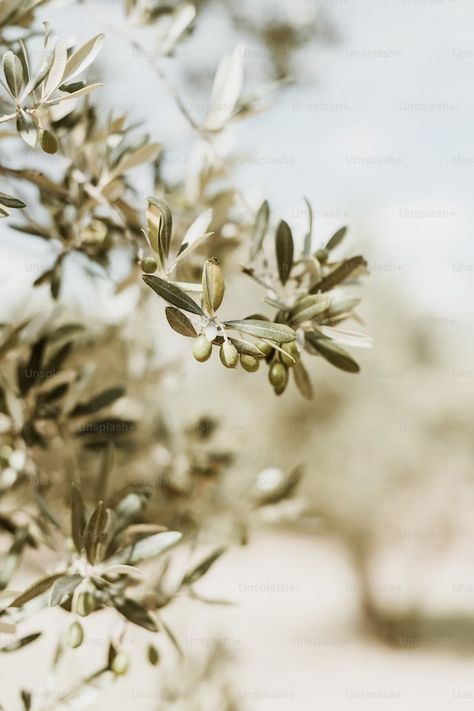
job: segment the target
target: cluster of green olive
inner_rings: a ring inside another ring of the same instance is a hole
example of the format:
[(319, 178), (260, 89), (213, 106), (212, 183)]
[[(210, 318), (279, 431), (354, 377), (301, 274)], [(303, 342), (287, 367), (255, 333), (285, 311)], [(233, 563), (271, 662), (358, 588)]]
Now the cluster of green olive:
[[(239, 362), (243, 369), (249, 372), (256, 372), (259, 368), (261, 360), (266, 360), (269, 365), (269, 380), (277, 395), (283, 393), (287, 385), (289, 368), (293, 366), (299, 358), (299, 352), (295, 341), (283, 344), (279, 350), (267, 341), (259, 340), (254, 344), (262, 355), (256, 355), (245, 353), (239, 353), (236, 347), (230, 340), (226, 340), (219, 347), (219, 354), (222, 364), (228, 368), (236, 368)], [(205, 362), (210, 358), (212, 351), (212, 345), (203, 333), (195, 338), (192, 351), (195, 359), (199, 362)]]
[[(243, 353), (239, 353), (235, 345), (230, 340), (226, 340), (219, 346), (219, 351), (220, 359), (223, 365), (228, 368), (236, 368), (239, 362), (244, 369), (249, 372), (254, 372), (258, 370), (260, 364), (260, 360), (271, 350), (271, 346), (263, 341), (255, 344), (262, 354), (261, 358), (254, 355)], [(194, 340), (192, 352), (195, 359), (200, 362), (205, 362), (210, 358), (212, 351), (212, 344), (203, 333)]]

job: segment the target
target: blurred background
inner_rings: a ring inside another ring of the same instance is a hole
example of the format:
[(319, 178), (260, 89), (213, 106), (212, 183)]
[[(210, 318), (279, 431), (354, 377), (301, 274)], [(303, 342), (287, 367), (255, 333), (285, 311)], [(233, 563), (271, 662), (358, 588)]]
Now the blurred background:
[[(162, 355), (178, 359), (180, 374), (168, 383), (174, 413), (222, 418), (220, 437), (240, 450), (236, 477), (265, 468), (303, 466), (305, 474), (297, 496), (288, 506), (287, 522), (276, 526), (269, 516), (253, 529), (247, 546), (229, 551), (201, 583), (202, 595), (234, 601), (234, 606), (201, 606), (184, 601), (172, 609), (173, 621), (191, 658), (212, 657), (198, 682), (211, 699), (217, 684), (224, 684), (241, 708), (260, 710), (428, 709), (471, 708), (474, 695), (472, 668), (474, 649), (474, 522), (473, 329), (474, 248), (472, 244), (474, 143), (472, 138), (474, 45), (472, 39), (473, 5), (466, 0), (288, 0), (233, 3), (202, 2), (202, 20), (168, 68), (198, 114), (220, 57), (240, 40), (248, 89), (277, 81), (282, 87), (268, 98), (269, 109), (242, 121), (226, 138), (238, 181), (253, 206), (267, 197), (275, 213), (288, 221), (301, 239), (306, 223), (303, 195), (313, 204), (315, 241), (324, 242), (340, 225), (350, 225), (348, 250), (365, 254), (371, 271), (360, 290), (365, 331), (374, 337), (374, 348), (358, 357), (362, 367), (359, 376), (340, 373), (320, 359), (311, 367), (316, 399), (308, 404), (293, 389), (277, 400), (264, 380), (191, 362), (185, 345), (166, 330), (160, 313), (153, 324)], [(167, 146), (163, 167), (170, 180), (179, 180), (187, 168), (192, 139), (182, 117), (159, 85), (150, 93), (151, 69), (116, 36), (104, 48), (104, 105), (144, 118), (152, 137)], [(2, 224), (0, 283), (1, 320), (48, 308), (48, 296), (32, 299), (29, 289), (39, 267), (48, 267), (48, 244), (15, 234)], [(111, 0), (91, 0), (73, 8), (54, 5), (44, 13), (58, 32), (83, 38), (120, 19), (120, 7)], [(153, 671), (137, 669), (112, 689), (106, 701), (117, 708), (158, 709), (157, 697), (147, 691)], [(101, 317), (113, 323), (128, 317), (137, 301), (132, 291), (114, 297), (105, 284), (93, 285), (87, 299), (99, 299)], [(250, 299), (238, 274), (229, 285), (230, 300), (240, 307)], [(170, 692), (169, 708), (201, 709), (192, 698), (181, 707)], [(228, 657), (229, 664), (217, 682), (215, 668)], [(69, 308), (82, 312), (71, 286)]]

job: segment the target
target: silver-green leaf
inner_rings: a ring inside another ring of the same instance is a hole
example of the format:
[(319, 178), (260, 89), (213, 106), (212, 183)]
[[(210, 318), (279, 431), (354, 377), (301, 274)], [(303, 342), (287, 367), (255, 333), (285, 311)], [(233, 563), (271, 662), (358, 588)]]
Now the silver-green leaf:
[(296, 336), (295, 332), (290, 327), (283, 324), (268, 321), (253, 319), (243, 319), (245, 320), (229, 321), (225, 322), (226, 327), (232, 329), (254, 336), (258, 338), (263, 338), (278, 343), (292, 342)]
[(188, 312), (203, 316), (204, 312), (195, 301), (177, 286), (154, 275), (145, 275), (141, 275), (146, 284), (152, 288), (156, 293), (169, 303), (178, 308)]

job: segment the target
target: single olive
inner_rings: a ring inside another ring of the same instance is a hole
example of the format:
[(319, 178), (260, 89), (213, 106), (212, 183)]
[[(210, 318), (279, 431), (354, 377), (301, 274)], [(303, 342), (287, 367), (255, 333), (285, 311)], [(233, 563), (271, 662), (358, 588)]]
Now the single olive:
[(255, 342), (255, 346), (263, 353), (263, 357), (266, 357), (273, 349), (272, 345), (269, 343), (260, 339)]
[(252, 355), (244, 354), (240, 354), (240, 363), (244, 370), (248, 372), (256, 372), (259, 368), (260, 362), (258, 358)]
[(269, 371), (269, 380), (273, 387), (277, 395), (281, 394), (285, 390), (288, 380), (288, 370), (282, 363), (277, 361), (272, 364)]
[(76, 612), (81, 616), (86, 616), (90, 614), (95, 608), (95, 601), (94, 596), (91, 592), (87, 591), (82, 591), (78, 596), (76, 606)]
[(111, 670), (117, 675), (125, 675), (129, 667), (129, 659), (127, 655), (123, 652), (119, 651), (115, 656), (111, 664)]
[(200, 362), (205, 362), (210, 358), (212, 351), (212, 345), (204, 334), (201, 334), (194, 340), (192, 349), (193, 355), (196, 360)]
[(67, 633), (67, 643), (69, 647), (73, 648), (77, 648), (82, 644), (84, 637), (84, 632), (82, 627), (79, 622), (75, 621), (70, 626)]
[(283, 364), (288, 368), (293, 366), (298, 361), (300, 356), (298, 348), (295, 340), (288, 343), (284, 343), (282, 346), (282, 352), (280, 352), (280, 359)]
[(155, 259), (149, 257), (144, 259), (141, 263), (141, 267), (144, 273), (150, 274), (155, 272), (157, 268), (157, 263)]
[(220, 359), (223, 365), (228, 368), (236, 368), (238, 363), (239, 357), (238, 352), (236, 348), (230, 341), (225, 341), (222, 345), (220, 349)]

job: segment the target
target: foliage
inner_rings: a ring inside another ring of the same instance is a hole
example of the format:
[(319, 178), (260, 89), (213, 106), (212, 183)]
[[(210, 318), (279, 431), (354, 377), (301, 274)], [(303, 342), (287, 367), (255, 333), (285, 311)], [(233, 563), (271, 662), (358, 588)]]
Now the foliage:
[[(229, 475), (237, 453), (214, 442), (219, 424), (205, 414), (196, 422), (173, 422), (162, 381), (168, 370), (153, 357), (153, 344), (148, 329), (128, 323), (98, 327), (92, 304), (89, 319), (74, 319), (61, 298), (68, 287), (67, 264), (78, 258), (86, 278), (113, 281), (115, 293), (140, 289), (135, 316), (156, 311), (155, 293), (166, 302), (165, 315), (171, 329), (192, 340), (193, 358), (203, 363), (217, 348), (224, 367), (253, 373), (266, 364), (270, 383), (278, 396), (287, 388), (290, 370), (301, 393), (310, 399), (313, 390), (301, 355), (318, 355), (345, 372), (358, 372), (358, 365), (340, 344), (368, 346), (367, 337), (338, 328), (343, 321), (354, 317), (358, 299), (339, 297), (339, 287), (354, 283), (367, 270), (363, 256), (334, 257), (346, 231), (343, 227), (321, 248), (313, 245), (311, 208), (308, 202), (308, 230), (301, 248), (286, 221), (274, 221), (267, 200), (254, 212), (232, 180), (229, 157), (221, 155), (219, 138), (240, 119), (261, 109), (260, 95), (244, 97), (243, 56), (238, 47), (223, 57), (215, 72), (208, 111), (200, 118), (191, 113), (160, 65), (194, 29), (197, 15), (192, 3), (124, 2), (124, 31), (109, 27), (111, 36), (124, 34), (133, 49), (143, 49), (135, 29), (145, 26), (155, 28), (159, 50), (150, 57), (157, 78), (170, 93), (195, 138), (188, 174), (174, 185), (165, 179), (161, 166), (166, 149), (125, 114), (104, 116), (90, 94), (103, 85), (82, 79), (98, 70), (95, 61), (105, 41), (99, 33), (77, 48), (55, 37), (49, 22), (40, 30), (38, 15), (47, 2), (5, 2), (0, 12), (0, 36), (3, 52), (2, 142), (20, 139), (27, 145), (23, 169), (1, 159), (0, 176), (15, 185), (14, 194), (0, 192), (0, 217), (9, 218), (11, 210), (21, 210), (20, 222), (8, 223), (11, 229), (51, 245), (52, 264), (31, 284), (34, 294), (47, 290), (54, 305), (49, 313), (0, 324), (0, 523), (2, 550), (0, 558), (0, 631), (12, 637), (0, 650), (8, 654), (33, 643), (49, 630), (22, 633), (26, 622), (38, 618), (43, 608), (56, 607), (67, 624), (58, 633), (57, 651), (50, 670), (54, 676), (65, 650), (82, 646), (86, 633), (83, 618), (109, 611), (112, 621), (105, 664), (67, 691), (48, 708), (58, 707), (103, 678), (117, 678), (127, 672), (129, 661), (122, 643), (127, 625), (138, 625), (152, 636), (161, 629), (181, 655), (179, 641), (166, 621), (166, 608), (182, 595), (206, 602), (194, 587), (233, 542), (244, 543), (258, 508), (277, 507), (295, 492), (301, 476), (300, 467), (280, 474), (270, 486), (257, 475), (237, 491)], [(220, 315), (227, 306), (225, 281), (244, 249), (247, 256), (238, 278), (257, 282), (273, 315), (236, 313), (231, 319)], [(145, 213), (132, 176), (140, 166), (154, 169)], [(22, 590), (15, 589), (18, 571), (28, 571), (33, 554), (44, 573)], [(35, 150), (60, 158), (49, 172), (25, 166)], [(19, 693), (24, 709), (37, 708), (27, 678)], [(127, 262), (127, 275), (116, 280), (113, 261), (118, 252)], [(150, 641), (143, 653), (151, 665), (158, 665), (161, 651)], [(176, 547), (192, 552), (191, 562), (175, 557)], [(117, 636), (113, 619), (121, 621)]]

